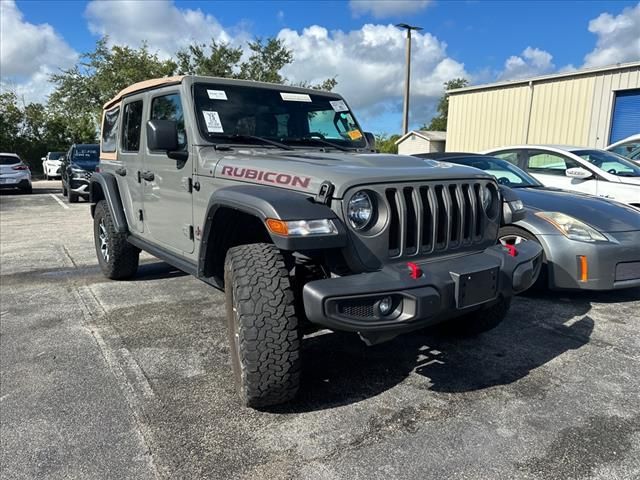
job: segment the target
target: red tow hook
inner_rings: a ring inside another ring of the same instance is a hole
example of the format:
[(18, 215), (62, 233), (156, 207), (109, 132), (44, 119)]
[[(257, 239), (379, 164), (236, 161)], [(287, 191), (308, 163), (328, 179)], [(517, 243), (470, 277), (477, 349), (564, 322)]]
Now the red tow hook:
[(410, 271), (410, 276), (413, 280), (417, 279), (423, 275), (423, 272), (421, 268), (416, 264), (412, 262), (408, 262), (407, 265)]
[(516, 257), (518, 254), (518, 252), (515, 246), (514, 245), (506, 244), (502, 246), (504, 246), (508, 252), (509, 255), (513, 257)]

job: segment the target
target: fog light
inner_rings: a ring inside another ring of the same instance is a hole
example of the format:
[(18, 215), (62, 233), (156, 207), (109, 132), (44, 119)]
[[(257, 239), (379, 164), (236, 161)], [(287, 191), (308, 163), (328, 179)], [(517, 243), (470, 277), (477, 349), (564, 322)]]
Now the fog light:
[(393, 301), (391, 297), (384, 297), (379, 301), (378, 306), (379, 311), (381, 315), (385, 316), (389, 314), (392, 310), (393, 306)]

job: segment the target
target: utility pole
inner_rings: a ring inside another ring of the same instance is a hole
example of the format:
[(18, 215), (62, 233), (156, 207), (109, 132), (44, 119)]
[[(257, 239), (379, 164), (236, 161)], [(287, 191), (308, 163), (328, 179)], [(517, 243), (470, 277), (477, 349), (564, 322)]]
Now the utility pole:
[(408, 25), (409, 24), (397, 24), (396, 27), (406, 29), (407, 33), (406, 48), (406, 61), (405, 86), (403, 112), (403, 134), (408, 133), (409, 113), (410, 80), (411, 49), (412, 38), (411, 34), (412, 30), (418, 31), (423, 29), (421, 27)]

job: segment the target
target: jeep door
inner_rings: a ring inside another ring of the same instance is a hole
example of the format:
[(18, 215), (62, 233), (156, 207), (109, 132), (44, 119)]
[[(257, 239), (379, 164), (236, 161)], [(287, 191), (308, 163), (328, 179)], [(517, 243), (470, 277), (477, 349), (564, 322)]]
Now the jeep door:
[(143, 169), (143, 152), (141, 148), (141, 133), (145, 103), (142, 96), (128, 98), (121, 104), (120, 111), (122, 117), (120, 131), (121, 131), (118, 152), (118, 158), (122, 163), (122, 167), (116, 168), (115, 172), (129, 227), (138, 232), (144, 232), (144, 223), (141, 218), (143, 209), (143, 194), (140, 173)]
[(193, 174), (193, 159), (189, 152), (184, 113), (179, 87), (173, 86), (153, 91), (149, 96), (150, 102), (147, 120), (159, 119), (175, 121), (177, 125), (180, 158), (170, 158), (165, 151), (151, 151), (146, 143), (141, 176), (143, 191), (145, 237), (154, 242), (173, 249), (175, 253), (192, 253), (194, 249), (192, 211), (192, 195), (190, 191), (190, 180)]

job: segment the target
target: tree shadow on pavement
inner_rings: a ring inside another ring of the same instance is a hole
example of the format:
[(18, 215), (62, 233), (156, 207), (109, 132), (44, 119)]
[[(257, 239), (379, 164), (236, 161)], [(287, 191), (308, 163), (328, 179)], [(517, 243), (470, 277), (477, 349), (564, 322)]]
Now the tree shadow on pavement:
[(438, 327), (406, 334), (382, 345), (367, 347), (355, 334), (329, 333), (308, 338), (303, 341), (303, 366), (301, 390), (295, 402), (270, 410), (282, 413), (315, 411), (354, 403), (377, 395), (399, 384), (413, 372), (419, 375), (411, 386), (433, 391), (453, 393), (468, 392), (512, 383), (525, 377), (532, 371), (570, 350), (577, 349), (588, 343), (595, 323), (587, 314), (591, 308), (589, 301), (559, 302), (554, 300), (519, 298), (513, 303), (509, 316), (500, 326), (490, 332), (474, 337), (460, 337), (447, 333), (451, 328)]

